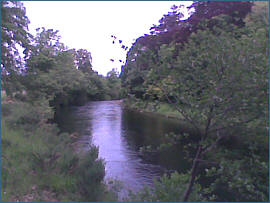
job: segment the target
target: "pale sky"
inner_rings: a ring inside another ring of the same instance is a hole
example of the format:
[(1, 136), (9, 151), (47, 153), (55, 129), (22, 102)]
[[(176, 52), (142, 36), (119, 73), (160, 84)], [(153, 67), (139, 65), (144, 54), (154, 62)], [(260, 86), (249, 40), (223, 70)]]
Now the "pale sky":
[[(191, 1), (116, 1), (40, 1), (23, 1), (26, 8), (26, 14), (30, 20), (29, 31), (35, 35), (35, 29), (39, 27), (44, 27), (47, 29), (59, 30), (59, 34), (63, 43), (70, 48), (81, 49), (86, 49), (91, 52), (93, 69), (104, 75), (113, 68), (116, 68), (120, 73), (121, 67), (119, 60), (125, 61), (126, 56), (126, 52), (122, 49), (118, 43), (112, 45), (112, 40), (111, 35), (114, 35), (123, 41), (124, 44), (130, 47), (133, 42), (139, 37), (148, 33), (153, 24), (158, 24), (159, 19), (161, 19), (163, 15), (168, 13), (172, 5), (191, 5)], [(110, 59), (115, 59), (115, 62), (111, 62)]]

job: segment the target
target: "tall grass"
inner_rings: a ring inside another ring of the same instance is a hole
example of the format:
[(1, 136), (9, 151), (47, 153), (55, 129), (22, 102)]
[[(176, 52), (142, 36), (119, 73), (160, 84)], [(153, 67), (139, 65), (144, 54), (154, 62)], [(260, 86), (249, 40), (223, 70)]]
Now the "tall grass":
[(124, 105), (125, 105), (129, 108), (136, 109), (140, 111), (156, 113), (163, 116), (170, 118), (174, 118), (182, 120), (184, 119), (182, 115), (171, 105), (167, 103), (162, 102), (146, 101), (141, 100), (134, 98), (132, 99), (125, 99), (124, 101)]
[(52, 111), (45, 103), (31, 104), (20, 102), (15, 102), (7, 104), (2, 104), (1, 139), (2, 143), (2, 188), (1, 192), (3, 201), (101, 201), (105, 200), (110, 201), (112, 196), (106, 189), (106, 185), (103, 182), (105, 171), (103, 161), (98, 159), (98, 148), (92, 147), (89, 151), (82, 154), (75, 153), (71, 146), (73, 141), (67, 133), (60, 133), (56, 125), (48, 123), (48, 119), (52, 117)]

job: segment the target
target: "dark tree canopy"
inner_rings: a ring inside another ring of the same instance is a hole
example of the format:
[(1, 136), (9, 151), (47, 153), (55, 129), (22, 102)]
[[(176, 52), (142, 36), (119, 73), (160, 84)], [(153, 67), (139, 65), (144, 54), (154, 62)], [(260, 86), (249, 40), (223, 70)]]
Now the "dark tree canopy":
[[(198, 2), (193, 3), (189, 8), (191, 10), (193, 9), (194, 11), (190, 17), (186, 20), (180, 20), (183, 16), (180, 10), (181, 6), (173, 6), (172, 11), (162, 17), (159, 22), (159, 25), (155, 25), (150, 29), (151, 33), (150, 35), (146, 35), (138, 39), (136, 42), (151, 49), (156, 49), (162, 44), (168, 44), (173, 41), (179, 43), (186, 42), (189, 37), (191, 33), (196, 32), (199, 27), (199, 23), (203, 20), (210, 19), (216, 16), (222, 15), (227, 15), (231, 17), (231, 23), (239, 27), (244, 26), (243, 18), (251, 11), (252, 3), (250, 2), (233, 2), (211, 1)], [(209, 24), (209, 26), (214, 26), (213, 24)]]

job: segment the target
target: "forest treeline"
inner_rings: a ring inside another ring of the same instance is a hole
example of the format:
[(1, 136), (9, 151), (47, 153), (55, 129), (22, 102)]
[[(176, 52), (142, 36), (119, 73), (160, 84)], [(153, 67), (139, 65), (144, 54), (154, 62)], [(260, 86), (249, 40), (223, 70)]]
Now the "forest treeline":
[[(91, 53), (84, 49), (74, 50), (76, 49), (70, 49), (61, 42), (57, 31), (52, 29), (36, 28), (36, 35), (34, 36), (27, 32), (27, 26), (29, 21), (23, 12), (23, 8), (20, 2), (15, 3), (16, 7), (7, 7), (8, 3), (3, 1), (2, 6), (2, 53), (1, 57), (2, 71), (2, 77), (1, 84), (7, 95), (12, 98), (14, 97), (32, 102), (35, 100), (47, 100), (52, 102), (52, 106), (73, 104), (78, 105), (83, 103), (88, 100), (103, 100), (120, 99), (119, 93), (120, 83), (117, 72), (114, 69), (107, 73), (107, 77), (100, 75), (92, 69), (92, 60)], [(20, 53), (19, 44), (24, 53)], [(15, 18), (17, 16), (20, 18)]]
[(269, 13), (268, 2), (228, 2), (212, 1), (194, 2), (189, 8), (192, 13), (188, 19), (182, 20), (181, 6), (173, 6), (170, 12), (161, 18), (158, 25), (152, 27), (149, 34), (139, 37), (128, 51), (126, 61), (122, 68), (120, 75), (114, 70), (110, 71), (105, 78), (93, 70), (91, 53), (84, 49), (70, 49), (62, 43), (57, 31), (44, 28), (37, 28), (35, 37), (28, 32), (29, 20), (26, 15), (23, 3), (17, 2), (2, 1), (1, 56), (1, 103), (2, 183), (1, 195), (3, 201), (109, 201), (116, 200), (116, 195), (104, 182), (104, 163), (98, 159), (98, 150), (93, 146), (87, 153), (79, 155), (73, 151), (74, 134), (62, 133), (52, 121), (54, 116), (55, 109), (65, 105), (80, 105), (88, 101), (118, 99), (123, 98), (127, 107), (165, 114), (182, 120), (196, 132), (196, 142), (190, 141), (188, 134), (171, 135), (165, 144), (152, 150), (163, 150), (180, 142), (188, 143), (186, 148), (192, 167), (184, 173), (174, 173), (163, 177), (152, 187), (135, 194), (131, 194), (128, 200), (135, 201), (269, 201), (268, 191), (269, 185), (268, 111), (269, 39)]

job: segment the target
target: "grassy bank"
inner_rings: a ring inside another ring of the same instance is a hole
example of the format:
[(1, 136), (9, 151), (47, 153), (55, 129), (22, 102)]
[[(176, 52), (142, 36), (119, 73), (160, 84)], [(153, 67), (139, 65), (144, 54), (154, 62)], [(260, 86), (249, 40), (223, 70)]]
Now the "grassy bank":
[(136, 110), (142, 112), (148, 112), (157, 114), (168, 118), (172, 118), (176, 119), (181, 120), (183, 121), (184, 119), (180, 113), (171, 105), (167, 103), (158, 102), (148, 101), (144, 101), (139, 99), (133, 98), (127, 98), (123, 100), (123, 103), (125, 107)]
[(198, 137), (198, 133), (191, 124), (187, 122), (181, 114), (175, 108), (175, 107), (167, 103), (161, 102), (157, 102), (141, 100), (134, 97), (130, 98), (126, 98), (121, 101), (123, 101), (122, 103), (125, 108), (134, 110), (135, 111), (146, 113), (167, 118), (174, 120), (176, 120), (178, 124), (184, 132), (194, 137)]
[(103, 181), (105, 174), (104, 164), (102, 160), (98, 159), (98, 149), (93, 147), (87, 152), (75, 153), (72, 146), (77, 140), (67, 133), (60, 133), (56, 125), (47, 121), (52, 117), (53, 113), (46, 102), (40, 102), (32, 104), (12, 100), (4, 99), (2, 103), (1, 137), (2, 149), (2, 188), (1, 193), (3, 201), (113, 201), (117, 197), (112, 192), (108, 190), (106, 185)]

